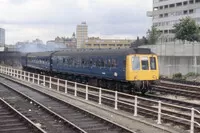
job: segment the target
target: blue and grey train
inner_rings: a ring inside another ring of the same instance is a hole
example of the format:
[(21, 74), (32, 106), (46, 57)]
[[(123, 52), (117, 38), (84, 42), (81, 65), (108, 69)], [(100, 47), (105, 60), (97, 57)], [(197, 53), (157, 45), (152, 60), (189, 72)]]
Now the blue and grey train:
[(88, 50), (82, 49), (62, 51), (47, 52), (43, 52), (29, 53), (23, 55), (21, 60), (23, 68), (26, 70), (32, 70), (52, 75), (63, 75), (66, 79), (98, 86), (104, 88), (114, 89), (119, 91), (123, 91), (127, 90), (131, 92), (139, 91), (143, 93), (147, 92), (151, 87), (152, 82), (158, 80), (159, 76), (159, 72), (158, 61), (157, 55), (149, 49), (143, 48), (132, 48), (128, 49), (118, 49), (96, 50)]

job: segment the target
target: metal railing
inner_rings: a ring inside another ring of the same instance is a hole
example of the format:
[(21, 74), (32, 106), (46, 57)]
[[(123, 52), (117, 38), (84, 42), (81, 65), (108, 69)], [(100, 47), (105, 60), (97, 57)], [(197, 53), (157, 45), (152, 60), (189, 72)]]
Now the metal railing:
[[(64, 94), (71, 94), (75, 96), (73, 97), (80, 97), (85, 99), (86, 100), (91, 100), (96, 102), (101, 105), (101, 104), (105, 104), (105, 101), (111, 101), (111, 105), (108, 106), (112, 106), (114, 110), (122, 109), (121, 108), (122, 105), (133, 109), (133, 117), (139, 116), (138, 115), (139, 111), (137, 110), (145, 110), (152, 113), (157, 114), (156, 116), (157, 124), (162, 124), (162, 118), (166, 117), (176, 119), (180, 121), (185, 121), (186, 123), (187, 121), (190, 126), (190, 133), (194, 133), (194, 129), (195, 125), (200, 126), (200, 122), (199, 124), (195, 119), (196, 118), (200, 118), (200, 111), (197, 110), (193, 108), (189, 108), (177, 105), (175, 105), (145, 98), (127, 94), (115, 91), (105, 89), (88, 85), (56, 78), (48, 76), (32, 73), (16, 69), (9, 67), (0, 66), (0, 73), (11, 76), (19, 80), (23, 80), (32, 83), (37, 84), (41, 86), (44, 86), (50, 89), (54, 89), (54, 90)], [(172, 114), (175, 113), (183, 114), (187, 115), (189, 119), (182, 117), (174, 115)], [(151, 105), (151, 109), (148, 108), (140, 104), (141, 102), (145, 102), (149, 105)], [(79, 95), (77, 95), (81, 93), (84, 94), (84, 97)], [(92, 97), (96, 97), (98, 100), (95, 101)]]

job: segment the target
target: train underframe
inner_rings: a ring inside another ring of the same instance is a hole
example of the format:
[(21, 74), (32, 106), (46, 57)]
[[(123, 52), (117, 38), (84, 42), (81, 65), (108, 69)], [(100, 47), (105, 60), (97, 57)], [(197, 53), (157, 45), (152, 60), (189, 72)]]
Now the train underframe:
[(51, 72), (43, 71), (36, 69), (34, 69), (26, 67), (24, 70), (31, 72), (42, 74), (54, 77), (63, 79), (80, 83), (87, 84), (93, 86), (101, 87), (102, 88), (106, 88), (110, 90), (124, 92), (131, 94), (133, 94), (136, 92), (141, 92), (142, 94), (146, 94), (145, 93), (152, 90), (151, 84), (152, 86), (153, 81), (137, 81), (127, 82), (115, 80), (108, 79), (104, 79), (95, 77), (91, 77), (84, 75), (78, 75), (66, 73), (61, 73)]

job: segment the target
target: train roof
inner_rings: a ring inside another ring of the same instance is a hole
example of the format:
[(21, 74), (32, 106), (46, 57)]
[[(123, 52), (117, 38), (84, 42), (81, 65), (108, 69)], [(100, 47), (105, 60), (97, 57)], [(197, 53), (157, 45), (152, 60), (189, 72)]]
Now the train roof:
[(73, 56), (78, 56), (76, 55), (83, 56), (94, 55), (99, 56), (106, 55), (110, 56), (108, 55), (120, 55), (137, 54), (155, 54), (148, 48), (130, 48), (128, 49), (101, 49), (95, 50), (79, 49), (75, 50), (59, 51), (54, 53), (53, 56), (64, 56), (68, 55)]
[(100, 56), (105, 55), (110, 56), (117, 55), (115, 56), (120, 55), (124, 56), (122, 55), (135, 54), (155, 54), (150, 50), (152, 49), (146, 48), (130, 48), (128, 49), (92, 49), (94, 50), (90, 49), (74, 49), (62, 51), (53, 51), (43, 52), (39, 52), (27, 53), (27, 57), (45, 57), (53, 55), (54, 56), (85, 56), (91, 55)]
[(29, 53), (28, 52), (27, 57), (44, 57), (51, 56), (51, 54), (55, 52), (54, 50), (54, 52), (50, 51), (51, 52), (37, 52)]

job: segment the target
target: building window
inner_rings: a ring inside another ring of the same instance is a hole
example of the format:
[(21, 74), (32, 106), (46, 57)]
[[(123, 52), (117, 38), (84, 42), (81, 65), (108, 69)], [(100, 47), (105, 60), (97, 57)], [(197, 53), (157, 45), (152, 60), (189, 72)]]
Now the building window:
[(122, 45), (123, 44), (118, 44), (116, 45), (121, 47)]
[(93, 44), (86, 44), (86, 46), (91, 46)]
[(199, 3), (200, 1), (200, 0), (197, 0), (194, 2)]
[(164, 17), (168, 17), (168, 13), (166, 13), (165, 12)]
[(94, 44), (94, 46), (99, 46), (99, 44)]
[(127, 46), (130, 46), (130, 44), (124, 44), (125, 48)]
[(170, 32), (168, 33), (175, 33), (174, 29), (172, 29), (168, 31)]
[(115, 44), (109, 44), (109, 46), (115, 46)]
[(160, 10), (164, 9), (163, 8), (163, 6), (160, 6)]
[(192, 9), (190, 11), (189, 9), (189, 14), (191, 14), (195, 11)]
[(194, 3), (194, 0), (190, 0), (189, 3), (192, 4)]
[(189, 12), (186, 10), (184, 10), (183, 13), (185, 15)]
[(180, 3), (176, 3), (177, 8), (178, 6), (182, 6), (182, 5), (181, 1)]
[(168, 5), (165, 5), (164, 8), (167, 9), (168, 7)]
[(157, 27), (158, 25), (158, 23), (153, 23), (153, 26)]
[(156, 11), (158, 10), (158, 7), (154, 7), (153, 10)]
[(175, 7), (175, 4), (170, 4), (169, 7), (171, 8)]
[(160, 13), (159, 18), (162, 18), (163, 16), (163, 14), (161, 14)]
[(188, 3), (188, 1), (184, 1), (183, 4), (183, 5), (187, 5)]
[(158, 0), (153, 0), (153, 3), (158, 3), (160, 1)]
[(162, 30), (160, 30), (160, 34), (164, 33), (164, 31)]
[(107, 46), (107, 44), (101, 44), (101, 46)]

